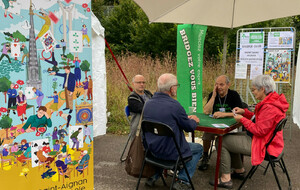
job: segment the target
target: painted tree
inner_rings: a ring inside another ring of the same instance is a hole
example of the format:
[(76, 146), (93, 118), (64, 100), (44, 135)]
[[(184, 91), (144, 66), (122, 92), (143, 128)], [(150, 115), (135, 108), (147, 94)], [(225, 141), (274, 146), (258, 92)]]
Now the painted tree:
[(0, 128), (5, 129), (6, 131), (6, 137), (8, 140), (8, 130), (10, 129), (12, 122), (12, 118), (8, 117), (10, 116), (4, 115), (3, 115), (0, 121)]
[(85, 60), (81, 63), (80, 68), (81, 70), (85, 72), (85, 78), (87, 78), (87, 72), (90, 71), (90, 63), (86, 60)]
[(6, 104), (7, 100), (6, 96), (7, 92), (10, 87), (11, 81), (9, 81), (6, 77), (2, 77), (1, 79), (0, 77), (0, 92), (2, 92), (4, 94), (5, 98), (5, 102)]
[(4, 35), (7, 36), (5, 39), (10, 42), (24, 42), (29, 41), (29, 39), (25, 37), (22, 33), (17, 30), (17, 31), (12, 33), (8, 32), (4, 32)]
[[(72, 65), (72, 61), (74, 60), (74, 55), (71, 53), (69, 53), (65, 56), (67, 57), (62, 57), (63, 62), (60, 62), (60, 64), (69, 66)], [(71, 65), (70, 63), (71, 61)]]

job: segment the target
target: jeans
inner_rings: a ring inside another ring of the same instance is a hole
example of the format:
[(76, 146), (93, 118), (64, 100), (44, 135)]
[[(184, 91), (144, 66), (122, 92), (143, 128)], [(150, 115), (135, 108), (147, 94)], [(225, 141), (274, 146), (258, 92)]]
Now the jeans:
[(78, 150), (79, 148), (79, 141), (75, 138), (70, 139), (73, 141), (73, 145), (72, 148), (74, 148), (76, 144), (76, 147)]
[[(189, 143), (190, 148), (192, 153), (192, 160), (189, 161), (185, 163), (188, 172), (190, 176), (191, 179), (196, 169), (197, 164), (201, 157), (203, 152), (203, 146), (197, 143)], [(179, 173), (178, 178), (180, 179), (188, 182), (189, 181), (186, 173), (184, 168), (179, 171)]]

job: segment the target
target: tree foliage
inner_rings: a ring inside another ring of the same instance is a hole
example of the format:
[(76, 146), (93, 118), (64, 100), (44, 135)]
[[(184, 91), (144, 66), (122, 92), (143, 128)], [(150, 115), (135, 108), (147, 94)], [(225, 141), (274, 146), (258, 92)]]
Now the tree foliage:
[(11, 126), (12, 122), (12, 118), (8, 117), (10, 116), (4, 115), (3, 115), (0, 121), (0, 128), (5, 129), (6, 131), (6, 138), (8, 138), (8, 130)]
[(2, 77), (1, 79), (0, 77), (0, 92), (7, 92), (10, 87), (11, 81), (9, 81), (6, 77)]

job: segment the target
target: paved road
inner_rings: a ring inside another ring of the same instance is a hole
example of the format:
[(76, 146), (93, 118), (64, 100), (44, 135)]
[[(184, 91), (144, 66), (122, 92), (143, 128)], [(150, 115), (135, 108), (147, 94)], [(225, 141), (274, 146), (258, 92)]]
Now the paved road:
[[(120, 156), (127, 139), (127, 136), (108, 135), (106, 135), (95, 138), (95, 150), (94, 161), (95, 169), (94, 173), (95, 185), (95, 190), (130, 190), (135, 189), (137, 179), (126, 174), (123, 163), (122, 165), (119, 160)], [(292, 183), (293, 189), (300, 190), (300, 130), (295, 124), (292, 128), (292, 139), (289, 141), (289, 129), (285, 129), (284, 133), (285, 141), (285, 154), (284, 159), (288, 169)], [(243, 189), (252, 190), (269, 190), (278, 189), (271, 169), (270, 167), (265, 177), (263, 174), (264, 169), (260, 167), (250, 181), (249, 179)], [(210, 179), (213, 179), (215, 166), (216, 152), (214, 152), (211, 159), (209, 169), (204, 172), (197, 170), (193, 178), (193, 182), (196, 190), (210, 190), (214, 188), (208, 184)], [(165, 190), (169, 189), (169, 187), (164, 187), (161, 180), (158, 181), (155, 188), (149, 188), (144, 185), (144, 180), (141, 180), (140, 190), (150, 189)], [(287, 189), (288, 185), (287, 180), (281, 169), (277, 167), (277, 173), (283, 189)], [(248, 172), (250, 170), (251, 166), (249, 157), (245, 157), (245, 167)], [(234, 180), (234, 189), (237, 189), (241, 181), (237, 180)], [(169, 185), (171, 181), (171, 177), (167, 177), (167, 184)]]

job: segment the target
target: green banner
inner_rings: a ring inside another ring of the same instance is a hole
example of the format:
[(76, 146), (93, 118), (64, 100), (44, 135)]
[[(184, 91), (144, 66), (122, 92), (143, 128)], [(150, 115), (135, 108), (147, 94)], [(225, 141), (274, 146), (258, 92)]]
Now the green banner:
[(181, 88), (178, 88), (177, 99), (181, 104), (184, 108), (187, 113), (197, 112), (198, 113), (203, 113), (202, 94), (202, 77), (203, 57), (203, 53), (204, 43), (207, 27), (208, 26), (197, 25), (185, 24), (183, 25), (178, 25), (177, 40), (177, 78)]

